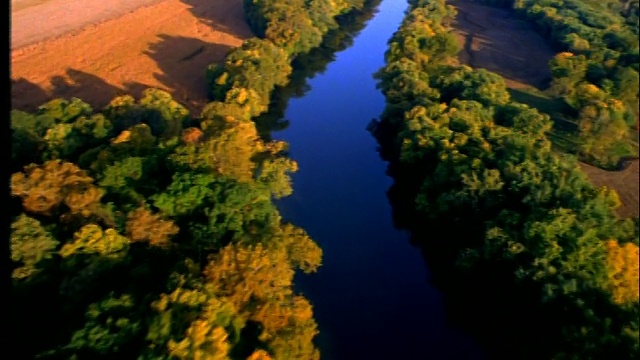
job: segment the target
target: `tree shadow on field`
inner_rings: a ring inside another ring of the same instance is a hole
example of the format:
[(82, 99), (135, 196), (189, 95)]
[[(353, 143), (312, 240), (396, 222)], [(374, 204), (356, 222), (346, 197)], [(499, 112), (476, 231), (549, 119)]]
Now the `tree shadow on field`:
[(539, 34), (535, 30), (531, 24), (518, 18), (514, 11), (482, 5), (478, 3), (465, 1), (452, 1), (459, 11), (452, 25), (462, 48), (459, 57), (460, 61), (472, 67), (485, 69), (498, 74), (510, 81), (543, 89), (547, 87), (551, 76), (548, 66), (548, 61), (555, 55), (555, 51), (547, 41)]
[(161, 73), (155, 73), (154, 77), (165, 86), (170, 89), (175, 100), (187, 106), (195, 116), (200, 114), (192, 111), (200, 111), (207, 102), (206, 75), (206, 69), (210, 64), (222, 62), (231, 47), (224, 45), (205, 42), (199, 39), (179, 36), (172, 36), (161, 34), (159, 41), (150, 45), (148, 50), (143, 52), (157, 63)]
[(11, 80), (11, 102), (12, 109), (30, 112), (36, 111), (38, 107), (51, 100), (59, 98), (68, 100), (74, 97), (78, 98), (89, 104), (95, 109), (100, 109), (105, 106), (115, 97), (127, 94), (139, 98), (144, 90), (150, 86), (144, 84), (133, 82), (125, 84), (125, 88), (120, 88), (109, 83), (99, 77), (73, 68), (68, 68), (65, 76), (56, 75), (50, 78), (51, 89), (47, 90), (23, 78)]
[(190, 10), (193, 15), (202, 21), (202, 23), (208, 26), (214, 30), (226, 33), (242, 39), (251, 38), (253, 34), (246, 21), (243, 4), (243, 0), (225, 0), (221, 1), (199, 0), (180, 0), (184, 3), (191, 6)]
[(45, 90), (39, 86), (23, 78), (11, 79), (11, 108), (14, 109), (29, 112), (34, 111), (41, 104), (47, 101), (49, 96)]

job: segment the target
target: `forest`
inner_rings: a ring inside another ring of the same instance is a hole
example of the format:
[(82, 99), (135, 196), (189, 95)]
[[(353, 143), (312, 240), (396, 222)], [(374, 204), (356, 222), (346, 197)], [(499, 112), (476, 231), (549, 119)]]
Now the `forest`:
[[(502, 6), (512, 6), (527, 19), (535, 20), (539, 30), (549, 36), (561, 51), (551, 62), (550, 91), (570, 109), (561, 114), (578, 125), (579, 148), (576, 154), (558, 151), (550, 136), (556, 124), (548, 113), (512, 99), (503, 78), (494, 73), (457, 64), (455, 57), (460, 49), (450, 29), (457, 9), (441, 0), (412, 0), (404, 21), (387, 45), (386, 64), (376, 75), (387, 102), (386, 110), (373, 129), (395, 182), (388, 193), (394, 206), (394, 223), (412, 233), (412, 241), (421, 248), (439, 286), (456, 310), (455, 322), (481, 341), (492, 358), (547, 359), (632, 359), (639, 356), (638, 219), (622, 219), (614, 212), (620, 202), (615, 190), (594, 187), (576, 165), (578, 156), (604, 165), (621, 156), (612, 149), (637, 130), (638, 83), (637, 2), (621, 11), (622, 4), (612, 2), (538, 1), (492, 2)], [(606, 7), (620, 12), (613, 26), (601, 13)]]
[(230, 52), (223, 64), (212, 64), (206, 73), (211, 101), (199, 115), (192, 114), (163, 90), (147, 89), (139, 100), (127, 95), (114, 98), (106, 107), (96, 110), (80, 99), (56, 99), (41, 105), (36, 113), (11, 111), (12, 148), (10, 192), (12, 282), (11, 305), (15, 316), (11, 323), (16, 339), (30, 339), (30, 347), (9, 349), (23, 358), (62, 359), (136, 358), (141, 359), (319, 359), (320, 354), (312, 339), (318, 332), (311, 303), (292, 289), (295, 272), (314, 273), (322, 262), (322, 251), (304, 230), (282, 219), (273, 201), (292, 193), (290, 174), (297, 170), (296, 162), (287, 157), (287, 143), (262, 139), (253, 120), (268, 110), (273, 90), (288, 84), (294, 59), (320, 46), (326, 33), (339, 27), (335, 19), (366, 9), (364, 1), (266, 1), (245, 1), (245, 12), (256, 36)]
[[(12, 352), (25, 359), (180, 359), (314, 360), (322, 357), (313, 302), (296, 289), (294, 279), (314, 273), (323, 265), (323, 250), (304, 229), (284, 219), (275, 202), (293, 194), (292, 176), (298, 169), (286, 142), (271, 139), (270, 131), (286, 125), (283, 112), (292, 93), (304, 92), (304, 78), (323, 71), (335, 51), (347, 48), (363, 22), (349, 20), (371, 17), (380, 0), (243, 0), (246, 19), (255, 35), (205, 72), (209, 101), (200, 114), (194, 114), (166, 91), (150, 88), (141, 97), (119, 96), (98, 110), (79, 98), (51, 100), (32, 113), (11, 110), (10, 244)], [(450, 323), (478, 341), (491, 359), (634, 359), (640, 357), (639, 218), (622, 218), (615, 212), (621, 200), (613, 189), (595, 187), (578, 166), (579, 160), (609, 170), (638, 155), (638, 1), (629, 0), (482, 0), (488, 4), (509, 9), (550, 41), (557, 54), (549, 63), (551, 78), (545, 91), (513, 92), (499, 74), (459, 64), (460, 45), (451, 31), (457, 10), (446, 0), (410, 0), (403, 22), (388, 42), (384, 66), (374, 76), (386, 102), (383, 114), (369, 126), (394, 183), (388, 191), (395, 227), (408, 232), (412, 243), (418, 247), (444, 300)], [(392, 333), (415, 331), (393, 328)]]

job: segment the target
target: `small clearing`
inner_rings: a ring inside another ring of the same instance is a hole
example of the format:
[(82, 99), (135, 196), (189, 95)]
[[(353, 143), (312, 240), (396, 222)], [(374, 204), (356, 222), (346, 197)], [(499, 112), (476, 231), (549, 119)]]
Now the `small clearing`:
[(463, 49), (460, 53), (459, 60), (463, 63), (475, 68), (482, 68), (496, 73), (504, 77), (508, 87), (515, 89), (526, 88), (532, 86), (540, 89), (545, 87), (550, 78), (550, 73), (547, 66), (548, 62), (555, 54), (553, 50), (547, 44), (544, 38), (537, 34), (528, 22), (515, 18), (513, 12), (509, 10), (487, 6), (473, 0), (452, 0), (448, 3), (457, 8), (458, 14), (452, 26)]
[(639, 199), (640, 177), (640, 168), (638, 159), (629, 161), (628, 165), (624, 170), (618, 171), (607, 171), (584, 163), (580, 163), (581, 168), (596, 186), (606, 186), (615, 190), (619, 195), (622, 205), (617, 211), (621, 217), (640, 217)]

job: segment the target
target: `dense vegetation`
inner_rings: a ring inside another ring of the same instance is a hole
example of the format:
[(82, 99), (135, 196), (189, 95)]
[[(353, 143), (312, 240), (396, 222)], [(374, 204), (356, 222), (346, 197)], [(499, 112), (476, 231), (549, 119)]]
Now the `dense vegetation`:
[(207, 70), (207, 78), (210, 85), (210, 95), (214, 101), (204, 113), (233, 113), (238, 104), (246, 109), (246, 116), (254, 117), (267, 111), (273, 89), (286, 84), (292, 69), (290, 65), (297, 55), (303, 54), (320, 45), (324, 36), (328, 31), (337, 27), (335, 17), (344, 14), (350, 10), (362, 8), (365, 3), (361, 0), (354, 0), (334, 2), (326, 0), (318, 1), (290, 0), (283, 1), (269, 0), (245, 0), (245, 10), (250, 26), (261, 38), (254, 38), (247, 41), (240, 47), (231, 51), (223, 65), (214, 64)]
[(552, 125), (549, 117), (526, 105), (513, 101), (502, 78), (487, 71), (453, 64), (458, 46), (448, 26), (456, 13), (455, 8), (440, 0), (411, 0), (405, 19), (390, 41), (385, 67), (376, 75), (387, 102), (386, 110), (374, 130), (395, 182), (390, 192), (396, 224), (411, 231), (413, 241), (421, 247), (445, 295), (456, 309), (459, 324), (478, 337), (493, 357), (525, 359), (631, 359), (639, 357), (638, 233), (637, 220), (618, 218), (613, 210), (620, 204), (616, 193), (605, 188), (594, 188), (579, 170), (575, 158), (555, 152), (547, 135)]
[(339, 26), (328, 31), (323, 40), (322, 44), (306, 53), (296, 55), (291, 64), (293, 70), (289, 78), (289, 83), (283, 87), (276, 87), (272, 93), (268, 112), (264, 113), (253, 119), (260, 135), (264, 139), (270, 139), (272, 132), (285, 129), (289, 125), (289, 121), (284, 116), (290, 99), (303, 97), (310, 88), (308, 84), (308, 80), (325, 71), (329, 63), (335, 60), (335, 54), (347, 48), (353, 44), (354, 39), (365, 26), (366, 22), (373, 17), (381, 0), (369, 0), (362, 9), (358, 8), (336, 17)]
[(321, 251), (302, 230), (282, 222), (270, 199), (291, 193), (287, 173), (295, 169), (295, 163), (280, 155), (285, 144), (262, 142), (249, 121), (202, 119), (201, 125), (180, 130), (188, 115), (185, 109), (160, 90), (149, 90), (138, 103), (127, 96), (114, 99), (105, 110), (95, 113), (84, 102), (56, 100), (44, 105), (36, 115), (14, 112), (12, 119), (29, 140), (14, 141), (15, 146), (28, 145), (39, 149), (29, 154), (39, 158), (11, 177), (11, 193), (20, 200), (12, 225), (11, 243), (17, 310), (21, 315), (18, 331), (33, 340), (33, 351), (46, 358), (103, 358), (117, 356), (127, 358), (182, 358), (213, 357), (292, 358), (318, 357), (311, 340), (316, 331), (309, 302), (291, 292), (294, 269), (313, 271), (320, 265)]
[[(252, 119), (267, 110), (273, 89), (288, 83), (292, 60), (320, 44), (325, 33), (337, 27), (334, 17), (365, 5), (360, 1), (326, 2), (278, 1), (253, 1), (245, 4), (251, 22), (261, 21), (259, 35), (231, 52), (223, 66), (212, 65), (207, 75), (211, 81), (212, 101), (199, 116), (193, 116), (166, 92), (149, 88), (138, 101), (130, 96), (115, 97), (107, 107), (96, 111), (79, 99), (46, 102), (34, 115), (12, 110), (11, 212), (12, 308), (16, 316), (12, 324), (15, 336), (29, 340), (29, 348), (11, 349), (23, 358), (82, 359), (118, 358), (159, 359), (316, 359), (320, 356), (312, 341), (317, 331), (310, 302), (291, 288), (295, 271), (314, 272), (321, 263), (322, 251), (299, 227), (283, 222), (272, 200), (291, 194), (290, 173), (296, 170), (296, 163), (286, 156), (286, 143), (262, 140)], [(289, 18), (298, 40), (287, 38), (293, 34), (278, 27), (283, 16)]]
[(526, 0), (504, 1), (487, 0), (491, 3), (498, 3), (513, 8), (519, 16), (533, 23), (538, 31), (553, 44), (559, 52), (549, 64), (552, 75), (550, 86), (544, 93), (552, 99), (563, 101), (565, 111), (553, 116), (565, 129), (570, 130), (567, 139), (574, 144), (569, 149), (574, 151), (583, 159), (605, 168), (613, 168), (622, 157), (632, 156), (637, 158), (638, 102), (639, 67), (640, 62), (638, 38), (640, 13), (637, 1), (603, 0)]

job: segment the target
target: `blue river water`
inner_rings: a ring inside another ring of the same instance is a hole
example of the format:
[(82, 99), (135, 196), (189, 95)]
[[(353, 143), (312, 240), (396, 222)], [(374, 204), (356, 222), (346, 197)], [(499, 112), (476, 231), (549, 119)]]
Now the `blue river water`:
[(299, 171), (293, 175), (294, 194), (278, 202), (278, 206), (285, 219), (305, 229), (324, 251), (323, 265), (316, 274), (296, 276), (297, 291), (304, 293), (313, 305), (320, 332), (316, 339), (323, 360), (388, 359), (484, 359), (483, 353), (472, 340), (447, 325), (441, 294), (429, 284), (429, 273), (418, 249), (410, 245), (407, 234), (394, 228), (386, 192), (393, 181), (385, 174), (386, 164), (378, 155), (376, 139), (365, 129), (371, 120), (380, 116), (385, 106), (384, 96), (377, 89), (373, 73), (383, 66), (387, 42), (402, 21), (407, 2), (399, 0), (383, 0), (375, 15), (357, 35), (352, 46), (338, 53), (324, 72), (308, 80), (309, 90), (302, 97), (290, 99), (285, 114), (290, 126), (272, 134), (272, 138), (287, 141), (290, 145), (290, 156), (299, 163)]

